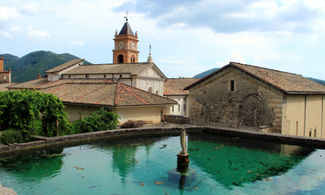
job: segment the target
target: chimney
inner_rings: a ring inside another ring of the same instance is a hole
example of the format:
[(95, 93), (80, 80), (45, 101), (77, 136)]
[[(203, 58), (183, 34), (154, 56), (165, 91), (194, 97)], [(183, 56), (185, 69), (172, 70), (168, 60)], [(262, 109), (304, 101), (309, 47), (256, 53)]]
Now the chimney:
[(38, 79), (41, 79), (41, 75), (42, 74), (38, 73)]
[(4, 72), (4, 66), (3, 68), (4, 64), (4, 60), (1, 56), (0, 58), (0, 72)]

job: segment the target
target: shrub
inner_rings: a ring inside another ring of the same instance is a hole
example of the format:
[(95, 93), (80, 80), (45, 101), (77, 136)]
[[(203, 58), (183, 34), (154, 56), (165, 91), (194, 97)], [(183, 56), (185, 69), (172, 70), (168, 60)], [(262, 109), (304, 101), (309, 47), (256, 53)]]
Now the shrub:
[(118, 123), (118, 121), (119, 115), (114, 112), (101, 108), (101, 109), (95, 112), (89, 117), (73, 122), (72, 126), (73, 126), (72, 131), (75, 133), (93, 132), (94, 131), (108, 130), (115, 129)]
[(146, 122), (141, 120), (137, 121), (128, 120), (128, 121), (122, 124), (121, 127), (122, 128), (135, 128), (142, 127), (145, 123), (146, 125)]
[(24, 140), (23, 132), (19, 130), (11, 129), (9, 130), (2, 131), (1, 138), (0, 136), (0, 140), (3, 144), (20, 143), (24, 142), (25, 138)]
[[(37, 91), (27, 90), (18, 90), (16, 91), (8, 91), (0, 92), (0, 130), (13, 129), (22, 130), (23, 136), (24, 138), (28, 138), (31, 134), (36, 133), (40, 135), (49, 136), (54, 136), (67, 134), (69, 132), (71, 125), (66, 119), (66, 115), (63, 111), (64, 106), (60, 99), (53, 95), (49, 94), (41, 93)], [(35, 121), (41, 121), (41, 124), (38, 122)]]

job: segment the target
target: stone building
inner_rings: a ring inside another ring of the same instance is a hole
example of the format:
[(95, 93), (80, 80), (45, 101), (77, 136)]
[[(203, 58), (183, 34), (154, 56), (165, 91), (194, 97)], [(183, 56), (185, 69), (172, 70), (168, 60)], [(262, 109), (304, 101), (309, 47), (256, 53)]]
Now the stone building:
[(324, 138), (325, 136), (325, 129), (324, 125), (325, 119), (325, 106), (324, 102), (325, 90), (325, 86), (312, 81), (300, 75), (249, 65), (231, 62), (229, 64), (188, 86), (184, 89), (189, 91), (189, 105), (191, 122), (198, 124), (204, 124), (237, 128), (267, 129), (272, 132), (282, 133), (283, 134)]
[(169, 109), (164, 112), (167, 114), (171, 115), (175, 115), (188, 116), (188, 91), (183, 89), (187, 86), (199, 80), (200, 79), (192, 78), (168, 78), (165, 83), (164, 86), (164, 96), (165, 96), (177, 102), (177, 105), (174, 105), (168, 108)]
[(11, 71), (9, 68), (8, 71), (4, 71), (4, 58), (0, 57), (0, 91), (5, 91), (9, 89), (7, 87), (13, 84), (15, 83), (11, 83)]
[(100, 107), (108, 107), (117, 112), (121, 117), (121, 123), (131, 120), (143, 120), (149, 122), (160, 122), (162, 115), (164, 109), (177, 103), (168, 98), (162, 96), (164, 89), (164, 83), (167, 78), (153, 61), (150, 52), (147, 62), (138, 62), (138, 41), (137, 32), (134, 36), (127, 18), (126, 21), (120, 32), (115, 34), (115, 44), (113, 52), (113, 64), (98, 64), (84, 65), (84, 59), (75, 59), (65, 63), (46, 71), (47, 77), (34, 80), (14, 85), (9, 87), (10, 90), (25, 89), (36, 89), (42, 92), (53, 94), (60, 98), (65, 105), (65, 110), (68, 114), (70, 122), (75, 120), (88, 116)]
[(11, 83), (11, 72), (10, 70), (6, 71), (4, 71), (4, 60), (1, 56), (0, 58), (0, 84), (5, 83)]

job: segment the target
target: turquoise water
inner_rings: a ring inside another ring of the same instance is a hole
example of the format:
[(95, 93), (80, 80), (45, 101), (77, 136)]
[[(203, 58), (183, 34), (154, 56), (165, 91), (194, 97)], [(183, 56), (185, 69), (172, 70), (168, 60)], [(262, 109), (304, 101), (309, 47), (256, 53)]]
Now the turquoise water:
[(38, 151), (33, 153), (11, 157), (0, 157), (0, 181), (4, 186), (12, 188), (20, 195), (27, 194), (35, 195), (40, 194), (69, 194), (73, 195), (92, 194), (216, 194), (319, 194), (325, 193), (325, 151), (295, 146), (259, 142), (237, 138), (227, 138), (201, 135), (188, 135), (190, 160), (190, 169), (183, 185), (179, 183), (180, 177), (175, 170), (177, 161), (176, 155), (181, 149), (178, 136), (174, 137), (131, 139), (120, 141), (104, 141), (77, 146)]

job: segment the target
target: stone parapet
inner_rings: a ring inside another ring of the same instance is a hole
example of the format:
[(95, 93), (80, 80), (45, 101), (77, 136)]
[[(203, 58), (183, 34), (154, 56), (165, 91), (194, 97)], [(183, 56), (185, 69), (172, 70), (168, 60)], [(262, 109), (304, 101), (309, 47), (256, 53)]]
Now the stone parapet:
[[(5, 145), (0, 145), (0, 156), (4, 156), (8, 154), (22, 151), (39, 149), (54, 146), (58, 146), (75, 145), (87, 143), (91, 141), (103, 139), (109, 140), (110, 139), (133, 138), (151, 136), (149, 137), (160, 136), (165, 136), (180, 135), (183, 126), (178, 127), (160, 127), (156, 128), (148, 127), (130, 129), (110, 130), (96, 132), (84, 133), (56, 137), (44, 138), (40, 138), (43, 140), (25, 143)], [(200, 126), (188, 125), (186, 128), (186, 132), (190, 134), (195, 133), (202, 133), (226, 136), (240, 137), (262, 141), (279, 143), (284, 144), (289, 144), (310, 147), (325, 149), (325, 139), (321, 139), (306, 137), (286, 135), (275, 133), (268, 133), (260, 132), (244, 129), (227, 128), (223, 127)]]

